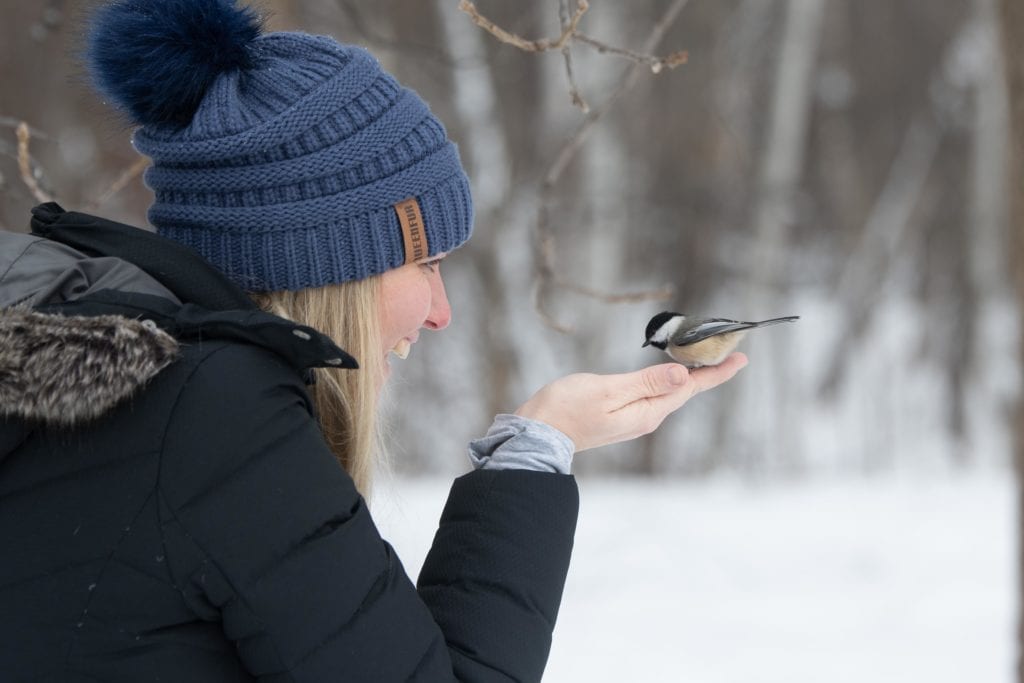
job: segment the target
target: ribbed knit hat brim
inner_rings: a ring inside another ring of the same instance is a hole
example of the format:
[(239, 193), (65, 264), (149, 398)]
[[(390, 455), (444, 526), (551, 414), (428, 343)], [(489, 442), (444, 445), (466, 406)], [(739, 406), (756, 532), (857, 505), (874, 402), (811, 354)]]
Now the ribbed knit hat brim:
[[(153, 220), (160, 234), (189, 245), (210, 260), (233, 281), (248, 291), (295, 290), (360, 279), (401, 266), (405, 261), (402, 233), (394, 207), (389, 205), (355, 214), (325, 214), (322, 223), (312, 221), (302, 225), (282, 219), (288, 227), (278, 230), (264, 229), (264, 220), (257, 229), (245, 229), (246, 218), (241, 218), (231, 209), (222, 210), (224, 222), (231, 222), (234, 229), (209, 229), (204, 226), (184, 221), (163, 221), (158, 217)], [(469, 185), (464, 174), (458, 172), (446, 180), (417, 194), (424, 226), (429, 226), (430, 255), (450, 251), (469, 239), (472, 221), (472, 205)], [(288, 205), (280, 205), (275, 209), (282, 215), (288, 214)], [(246, 215), (256, 222), (253, 209), (246, 209)]]

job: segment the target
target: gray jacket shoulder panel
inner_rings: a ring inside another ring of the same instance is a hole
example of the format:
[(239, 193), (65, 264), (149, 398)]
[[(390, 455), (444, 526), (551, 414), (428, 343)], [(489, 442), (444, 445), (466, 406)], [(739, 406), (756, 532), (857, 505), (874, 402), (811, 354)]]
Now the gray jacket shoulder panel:
[(176, 297), (155, 279), (133, 264), (115, 257), (90, 257), (64, 244), (36, 236), (0, 230), (0, 308), (18, 305), (35, 306), (74, 300), (103, 289), (154, 295), (176, 301)]

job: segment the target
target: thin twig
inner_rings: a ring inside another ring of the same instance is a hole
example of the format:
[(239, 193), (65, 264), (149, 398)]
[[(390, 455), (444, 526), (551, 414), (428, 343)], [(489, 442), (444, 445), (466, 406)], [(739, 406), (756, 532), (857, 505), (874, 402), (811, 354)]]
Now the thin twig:
[(126, 168), (110, 186), (97, 198), (89, 202), (86, 207), (90, 210), (94, 210), (100, 207), (137, 177), (149, 166), (150, 162), (148, 158), (140, 156), (130, 167)]
[(494, 36), (500, 41), (514, 46), (528, 52), (542, 52), (552, 50), (561, 50), (572, 37), (582, 16), (589, 8), (588, 0), (577, 0), (577, 7), (569, 21), (563, 28), (561, 35), (555, 39), (528, 40), (506, 30), (499, 26), (489, 19), (481, 15), (474, 4), (468, 0), (460, 0), (459, 9), (467, 14), (474, 23)]
[(633, 61), (649, 65), (653, 73), (658, 74), (666, 67), (673, 69), (688, 62), (688, 52), (684, 50), (671, 53), (662, 58), (647, 54), (641, 54), (627, 49), (609, 45), (595, 39), (584, 33), (577, 31), (574, 35), (574, 39), (595, 48), (601, 53), (608, 53), (624, 57)]
[(534, 306), (537, 313), (541, 318), (545, 325), (557, 332), (564, 334), (569, 334), (574, 332), (574, 328), (559, 322), (550, 314), (546, 310), (544, 304), (545, 296), (545, 286), (543, 281), (538, 278), (534, 284)]
[(537, 234), (537, 273), (533, 287), (534, 308), (547, 326), (560, 333), (567, 334), (572, 332), (573, 328), (558, 322), (547, 311), (545, 305), (548, 289), (556, 280), (554, 273), (555, 259), (554, 238), (548, 223), (548, 203), (543, 195), (538, 209)]
[(587, 0), (577, 0), (577, 7), (574, 13), (569, 17), (566, 0), (560, 0), (561, 34), (557, 39), (528, 40), (503, 28), (479, 13), (474, 4), (468, 0), (460, 0), (459, 9), (466, 13), (475, 24), (492, 34), (500, 41), (528, 52), (542, 52), (552, 50), (561, 50), (566, 58), (566, 64), (572, 90), (574, 104), (579, 105), (578, 89), (573, 81), (571, 61), (567, 51), (572, 42), (578, 41), (594, 48), (599, 52), (617, 55), (637, 63), (648, 65), (653, 73), (658, 74), (665, 68), (673, 69), (688, 62), (688, 51), (677, 51), (661, 57), (650, 54), (652, 50), (646, 50), (642, 53), (611, 45), (596, 39), (578, 30), (578, 24), (583, 15), (589, 8)]
[(29, 143), (31, 135), (29, 126), (22, 120), (15, 129), (18, 141), (18, 165), (22, 180), (38, 202), (44, 203), (52, 201), (52, 197), (42, 190), (33, 172), (33, 166), (29, 152)]
[[(567, 77), (570, 89), (570, 97), (573, 105), (581, 109), (584, 114), (589, 113), (590, 109), (588, 104), (582, 96), (574, 75), (573, 62), (571, 49), (569, 41), (561, 49), (565, 64)], [(563, 31), (569, 26), (571, 19), (568, 6), (568, 0), (559, 0), (559, 13)]]
[(575, 80), (573, 69), (572, 57), (568, 47), (563, 48), (567, 76), (570, 86), (570, 98), (573, 105), (577, 107), (585, 114), (590, 113), (590, 106), (583, 97)]
[[(0, 116), (0, 126), (17, 129), (20, 125), (27, 125), (27, 123), (19, 119), (4, 116)], [(51, 140), (52, 138), (43, 132), (33, 127), (27, 126), (31, 137), (42, 140)]]

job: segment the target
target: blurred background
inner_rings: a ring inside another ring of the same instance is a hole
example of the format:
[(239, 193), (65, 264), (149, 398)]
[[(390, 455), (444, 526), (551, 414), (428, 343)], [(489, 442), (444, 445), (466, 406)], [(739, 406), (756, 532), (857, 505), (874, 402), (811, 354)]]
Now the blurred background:
[[(452, 476), (466, 471), (465, 443), (545, 383), (569, 372), (624, 372), (665, 359), (641, 346), (646, 320), (661, 310), (752, 320), (798, 314), (800, 322), (754, 333), (742, 346), (752, 361), (736, 380), (691, 402), (650, 437), (576, 456), (583, 498), (580, 532), (548, 674), (549, 680), (829, 681), (1017, 681), (1018, 528), (1013, 456), (1020, 379), (1019, 316), (1011, 234), (1011, 73), (1021, 68), (1024, 18), (1017, 22), (1017, 41), (1000, 41), (1018, 0), (592, 0), (560, 50), (510, 44), (480, 27), (481, 17), (526, 40), (557, 39), (579, 9), (576, 0), (478, 0), (478, 22), (455, 0), (263, 0), (270, 28), (311, 30), (367, 47), (401, 80), (426, 98), (458, 144), (473, 185), (477, 215), (474, 239), (443, 264), (455, 322), (441, 335), (425, 335), (408, 361), (396, 365), (389, 402), (394, 434), (393, 473), (377, 501), (382, 528), (415, 574)], [(75, 58), (90, 2), (0, 0), (0, 228), (27, 230), (28, 208), (42, 199), (142, 226), (149, 200), (127, 125), (90, 91)], [(652, 69), (648, 58), (671, 56), (678, 67)]]

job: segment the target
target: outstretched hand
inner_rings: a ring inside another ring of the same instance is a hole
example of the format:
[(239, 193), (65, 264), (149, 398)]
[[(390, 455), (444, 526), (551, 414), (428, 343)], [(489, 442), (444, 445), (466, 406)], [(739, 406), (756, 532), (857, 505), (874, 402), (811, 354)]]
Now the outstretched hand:
[(604, 375), (583, 373), (568, 375), (552, 382), (541, 389), (515, 411), (516, 415), (544, 422), (561, 431), (573, 441), (577, 452), (601, 446), (628, 440), (654, 432), (665, 418), (698, 393), (717, 386), (730, 379), (747, 364), (747, 357), (741, 353), (733, 353), (719, 365), (690, 370), (679, 364), (667, 363), (624, 374)]

